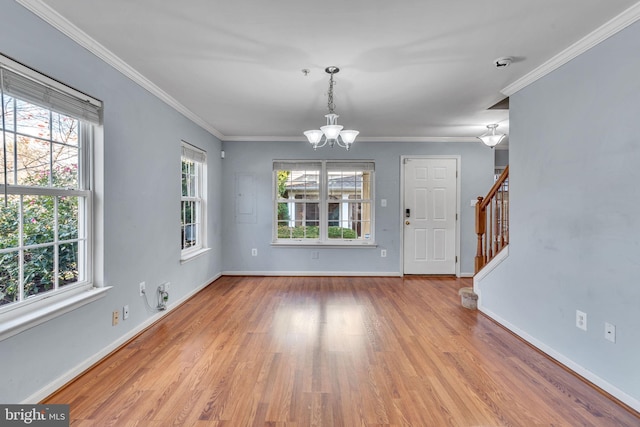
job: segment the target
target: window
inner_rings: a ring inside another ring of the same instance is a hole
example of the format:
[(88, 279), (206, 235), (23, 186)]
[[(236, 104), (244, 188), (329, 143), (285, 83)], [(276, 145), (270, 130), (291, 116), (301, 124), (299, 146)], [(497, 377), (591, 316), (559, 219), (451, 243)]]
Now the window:
[(0, 57), (0, 101), (1, 106), (0, 141), (0, 263), (0, 313), (4, 313), (56, 295), (71, 295), (68, 290), (83, 290), (91, 286), (93, 280), (91, 251), (92, 185), (90, 178), (93, 126), (100, 123), (101, 103), (6, 58)]
[(207, 153), (183, 141), (182, 145), (181, 168), (181, 239), (182, 259), (186, 259), (201, 252), (206, 247), (205, 226), (206, 211), (205, 194), (206, 154)]
[(374, 244), (374, 205), (373, 200), (374, 162), (332, 161), (274, 161), (273, 166), (274, 180), (274, 243), (292, 244), (327, 244), (331, 245), (360, 244)]

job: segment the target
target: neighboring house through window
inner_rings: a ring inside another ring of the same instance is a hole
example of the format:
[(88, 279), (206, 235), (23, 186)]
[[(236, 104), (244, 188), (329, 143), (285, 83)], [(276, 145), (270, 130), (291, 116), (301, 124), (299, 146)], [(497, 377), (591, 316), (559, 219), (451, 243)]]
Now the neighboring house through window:
[(374, 219), (373, 204), (374, 163), (366, 161), (273, 161), (275, 195), (274, 218), (274, 243), (293, 244), (319, 244), (358, 245), (374, 243)]
[(181, 197), (181, 259), (187, 259), (198, 254), (206, 248), (206, 202), (205, 198), (206, 172), (206, 153), (190, 144), (182, 141), (181, 170), (181, 186), (182, 190)]

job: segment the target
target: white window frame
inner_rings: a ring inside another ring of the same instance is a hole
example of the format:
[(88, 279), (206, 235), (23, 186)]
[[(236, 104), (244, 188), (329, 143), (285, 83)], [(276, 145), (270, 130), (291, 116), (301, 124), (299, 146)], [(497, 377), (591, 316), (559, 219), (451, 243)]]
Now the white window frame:
[[(272, 178), (272, 202), (273, 206), (272, 235), (272, 246), (314, 246), (337, 247), (376, 247), (375, 238), (375, 162), (371, 160), (274, 160)], [(278, 170), (290, 170), (301, 169), (307, 167), (317, 167), (320, 175), (319, 184), (318, 199), (305, 199), (305, 203), (319, 203), (319, 235), (318, 239), (310, 238), (278, 238), (278, 203), (286, 203), (288, 199), (278, 199)], [(368, 203), (370, 207), (370, 229), (369, 238), (350, 239), (346, 238), (329, 238), (328, 232), (329, 226), (329, 205), (338, 202), (329, 198), (329, 171), (341, 170), (359, 170), (360, 167), (370, 173), (370, 184), (369, 199), (350, 199), (347, 203)]]
[[(56, 282), (52, 290), (25, 297), (23, 286), (23, 276), (19, 280), (19, 301), (0, 306), (0, 341), (103, 297), (110, 287), (95, 287), (94, 266), (94, 216), (93, 201), (95, 184), (93, 178), (93, 143), (97, 133), (102, 133), (102, 102), (31, 69), (9, 58), (0, 55), (0, 89), (4, 94), (80, 120), (79, 130), (78, 188), (73, 189), (16, 185), (16, 181), (7, 181), (6, 164), (0, 165), (0, 171), (4, 177), (0, 185), (1, 203), (4, 203), (4, 195), (61, 196), (79, 197), (77, 242), (79, 247), (78, 260), (78, 268), (83, 271), (81, 280), (59, 287)], [(6, 150), (4, 133), (9, 132), (3, 128), (0, 134), (0, 147), (6, 155)], [(53, 243), (49, 242), (45, 245), (57, 247), (58, 243), (67, 242), (59, 240), (56, 231)], [(4, 252), (16, 250), (21, 251), (29, 248), (21, 244), (15, 248), (7, 248)], [(56, 264), (54, 273), (58, 274)]]
[[(181, 248), (181, 262), (185, 262), (209, 250), (207, 239), (207, 152), (185, 141), (181, 141), (181, 199), (180, 208), (181, 220), (180, 224)], [(184, 202), (195, 203), (196, 209), (196, 222), (189, 224), (189, 230), (193, 230), (193, 224), (196, 230), (195, 237), (196, 244), (188, 247), (183, 247), (186, 241), (187, 233), (185, 227), (182, 207)], [(184, 195), (182, 188), (182, 180), (183, 162), (186, 160), (195, 164), (195, 194)]]

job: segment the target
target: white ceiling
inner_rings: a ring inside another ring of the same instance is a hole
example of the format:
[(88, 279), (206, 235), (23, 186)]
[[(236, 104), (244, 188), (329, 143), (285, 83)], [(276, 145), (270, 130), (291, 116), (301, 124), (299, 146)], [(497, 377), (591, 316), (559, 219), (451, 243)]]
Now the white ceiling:
[[(467, 140), (484, 132), (488, 123), (501, 123), (499, 130), (508, 130), (508, 111), (487, 109), (510, 93), (504, 89), (535, 74), (535, 70), (588, 35), (635, 4), (637, 0), (322, 0), (194, 0), (172, 1), (144, 0), (17, 0), (43, 14), (99, 51), (110, 53), (127, 64), (171, 99), (199, 118), (199, 122), (224, 140), (304, 140), (303, 131), (323, 125), (327, 107), (328, 76), (323, 69), (333, 64), (342, 70), (336, 75), (335, 102), (340, 124), (361, 131), (358, 140), (405, 140), (418, 139)], [(516, 59), (508, 68), (497, 69), (492, 61), (506, 55)], [(301, 72), (304, 67), (312, 71), (307, 77)]]

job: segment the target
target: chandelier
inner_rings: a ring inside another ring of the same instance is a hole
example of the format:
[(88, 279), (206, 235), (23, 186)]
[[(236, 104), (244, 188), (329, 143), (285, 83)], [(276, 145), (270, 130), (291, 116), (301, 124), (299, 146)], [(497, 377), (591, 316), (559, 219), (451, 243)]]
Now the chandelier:
[(477, 137), (479, 139), (486, 145), (492, 148), (499, 144), (505, 137), (505, 134), (496, 134), (496, 128), (500, 125), (496, 124), (491, 124), (486, 126), (489, 130), (484, 134)]
[[(331, 148), (336, 144), (341, 147), (349, 150), (359, 132), (356, 130), (343, 130), (343, 126), (337, 124), (337, 118), (340, 116), (334, 112), (335, 106), (333, 99), (334, 75), (340, 71), (338, 67), (330, 66), (324, 70), (330, 75), (328, 97), (328, 106), (329, 114), (326, 114), (327, 124), (319, 129), (305, 131), (304, 134), (314, 149), (323, 147), (328, 143)], [(324, 143), (322, 141), (324, 136)]]

